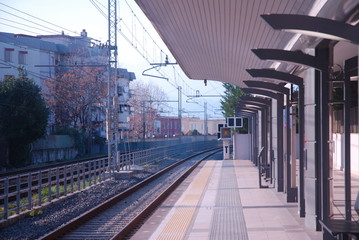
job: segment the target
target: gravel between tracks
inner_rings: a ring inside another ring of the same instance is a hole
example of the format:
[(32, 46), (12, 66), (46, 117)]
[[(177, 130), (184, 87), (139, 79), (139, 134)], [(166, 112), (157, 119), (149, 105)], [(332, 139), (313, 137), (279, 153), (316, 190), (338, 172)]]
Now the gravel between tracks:
[[(174, 158), (162, 161), (157, 165), (148, 167), (145, 171), (137, 173), (131, 178), (127, 180), (116, 180), (112, 179), (75, 194), (65, 200), (55, 203), (49, 207), (44, 209), (43, 213), (32, 217), (27, 217), (18, 221), (12, 225), (0, 229), (0, 239), (36, 239), (42, 236), (79, 215), (87, 211), (106, 200), (130, 187), (151, 175), (159, 169), (163, 168), (172, 164), (178, 160), (190, 155), (188, 152)], [(133, 211), (132, 207), (127, 210)]]

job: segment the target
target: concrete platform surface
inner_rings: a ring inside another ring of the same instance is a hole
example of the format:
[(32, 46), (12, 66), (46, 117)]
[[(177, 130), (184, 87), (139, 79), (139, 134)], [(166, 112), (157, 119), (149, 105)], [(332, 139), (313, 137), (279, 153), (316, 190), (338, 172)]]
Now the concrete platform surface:
[(249, 239), (262, 240), (317, 240), (322, 239), (322, 233), (304, 229), (304, 219), (299, 218), (297, 211), (297, 203), (285, 203), (285, 195), (272, 188), (260, 189), (258, 185), (258, 169), (248, 160), (210, 160), (205, 162), (202, 168), (193, 174), (169, 197), (137, 232), (131, 239), (193, 239), (197, 240), (214, 239), (236, 239), (245, 240)]

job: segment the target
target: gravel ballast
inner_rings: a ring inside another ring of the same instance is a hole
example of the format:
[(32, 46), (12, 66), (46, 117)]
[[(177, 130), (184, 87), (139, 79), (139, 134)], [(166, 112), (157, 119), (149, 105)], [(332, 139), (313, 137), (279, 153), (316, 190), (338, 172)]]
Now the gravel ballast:
[(0, 229), (0, 239), (36, 239), (41, 237), (67, 222), (96, 206), (102, 203), (106, 200), (120, 193), (158, 171), (158, 170), (170, 165), (177, 161), (192, 154), (189, 153), (184, 153), (174, 158), (161, 161), (156, 165), (147, 167), (144, 171), (136, 172), (131, 178), (124, 180), (118, 180), (112, 179), (91, 187), (75, 194), (61, 201), (54, 203), (50, 206), (44, 209), (42, 214), (39, 214), (32, 217), (27, 217), (19, 220), (15, 223), (7, 227)]

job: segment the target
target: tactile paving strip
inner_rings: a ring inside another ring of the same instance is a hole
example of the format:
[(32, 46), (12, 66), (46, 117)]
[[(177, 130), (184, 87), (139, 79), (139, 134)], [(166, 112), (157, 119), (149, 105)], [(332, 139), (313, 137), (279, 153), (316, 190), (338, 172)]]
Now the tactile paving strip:
[(221, 175), (218, 188), (219, 187), (217, 195), (216, 204), (213, 217), (212, 226), (210, 235), (210, 239), (215, 239), (213, 240), (222, 239), (230, 240), (233, 239), (248, 240), (248, 236), (244, 217), (242, 205), (240, 199), (239, 191), (237, 182), (237, 178), (235, 172), (233, 162), (232, 160), (224, 160), (222, 166)]
[(151, 236), (151, 239), (161, 239), (165, 240), (174, 239), (184, 239), (188, 228), (193, 218), (200, 201), (202, 195), (206, 188), (208, 180), (211, 175), (215, 162), (213, 161), (208, 161), (204, 166), (189, 187), (178, 201), (174, 207), (173, 211), (168, 216), (167, 220), (165, 219), (165, 224), (159, 227), (157, 231)]

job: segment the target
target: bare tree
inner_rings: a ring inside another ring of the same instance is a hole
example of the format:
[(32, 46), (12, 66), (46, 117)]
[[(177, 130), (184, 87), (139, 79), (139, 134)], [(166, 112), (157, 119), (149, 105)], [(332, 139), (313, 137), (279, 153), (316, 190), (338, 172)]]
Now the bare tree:
[(44, 81), (45, 91), (44, 95), (48, 105), (51, 109), (55, 116), (56, 126), (62, 126), (71, 125), (75, 128), (85, 130), (91, 126), (90, 111), (92, 106), (101, 103), (106, 95), (106, 82), (103, 69), (99, 68), (81, 67), (73, 67), (56, 78), (49, 78)]
[(129, 101), (129, 105), (131, 106), (132, 112), (130, 116), (130, 121), (131, 129), (130, 133), (131, 137), (140, 138), (144, 138), (152, 136), (154, 133), (154, 122), (159, 113), (164, 107), (164, 103), (167, 98), (167, 96), (162, 89), (155, 85), (148, 83), (147, 84), (142, 82), (137, 81), (130, 84), (131, 90), (133, 94)]

